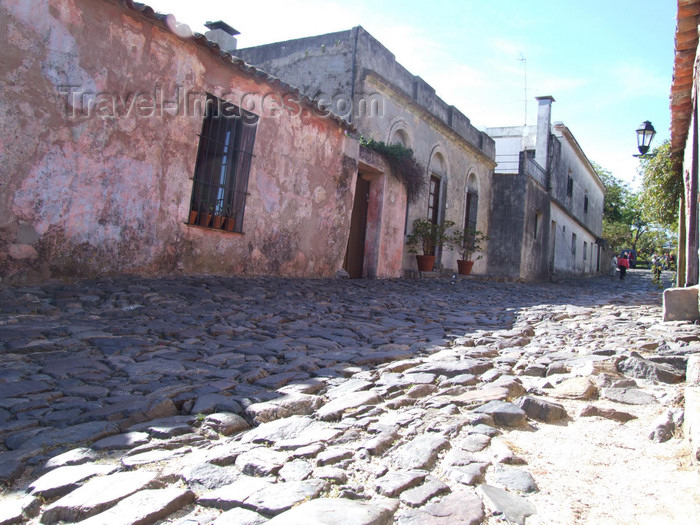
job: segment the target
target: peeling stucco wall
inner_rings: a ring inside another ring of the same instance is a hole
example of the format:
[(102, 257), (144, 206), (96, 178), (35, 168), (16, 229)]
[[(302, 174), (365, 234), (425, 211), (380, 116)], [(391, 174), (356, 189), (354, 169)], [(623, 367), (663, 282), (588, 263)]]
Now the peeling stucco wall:
[(389, 165), (380, 154), (366, 148), (360, 148), (360, 170), (370, 182), (370, 189), (367, 216), (367, 226), (365, 244), (364, 271), (365, 277), (374, 278), (398, 278), (402, 276), (403, 232), (407, 200), (405, 186), (397, 179)]
[[(325, 118), (302, 100), (293, 103), (289, 111), (276, 111), (267, 103), (289, 95), (288, 86), (268, 81), (267, 76), (241, 70), (190, 38), (180, 38), (157, 21), (110, 0), (1, 0), (0, 31), (3, 49), (0, 76), (0, 279), (26, 282), (53, 277), (84, 277), (109, 273), (169, 274), (174, 272), (329, 277), (341, 268), (349, 229), (359, 146), (335, 119)], [(202, 116), (195, 110), (196, 102), (208, 92), (240, 104), (260, 116), (255, 140), (242, 235), (186, 226)]]

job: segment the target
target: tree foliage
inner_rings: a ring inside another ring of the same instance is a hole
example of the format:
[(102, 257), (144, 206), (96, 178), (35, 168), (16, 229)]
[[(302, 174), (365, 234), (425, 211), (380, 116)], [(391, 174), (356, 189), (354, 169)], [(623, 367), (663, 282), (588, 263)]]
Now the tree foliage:
[(640, 240), (637, 247), (638, 259), (650, 259), (653, 254), (661, 254), (667, 252), (673, 252), (676, 240), (674, 235), (668, 229), (661, 227), (652, 227), (647, 232)]
[(643, 180), (642, 191), (640, 201), (649, 220), (674, 231), (677, 230), (679, 203), (683, 190), (682, 172), (679, 162), (671, 154), (670, 141), (667, 140), (651, 152), (656, 156), (643, 157), (641, 161), (639, 172)]
[(631, 192), (627, 186), (619, 180), (614, 177), (610, 171), (603, 168), (596, 163), (592, 163), (594, 168), (605, 187), (605, 194), (603, 212), (603, 219), (613, 223), (619, 222), (623, 221), (623, 216), (625, 211), (628, 198)]
[(657, 148), (655, 157), (642, 160), (641, 172), (643, 172), (644, 183), (642, 192), (634, 192), (624, 183), (614, 177), (611, 172), (594, 163), (594, 167), (606, 189), (603, 211), (603, 237), (611, 246), (615, 252), (628, 248), (638, 251), (641, 258), (647, 258), (654, 254), (672, 250), (674, 239), (669, 229), (675, 229), (677, 217), (678, 205), (677, 201), (682, 189), (682, 182), (678, 185), (673, 172), (675, 168), (670, 156), (670, 147), (667, 141)]

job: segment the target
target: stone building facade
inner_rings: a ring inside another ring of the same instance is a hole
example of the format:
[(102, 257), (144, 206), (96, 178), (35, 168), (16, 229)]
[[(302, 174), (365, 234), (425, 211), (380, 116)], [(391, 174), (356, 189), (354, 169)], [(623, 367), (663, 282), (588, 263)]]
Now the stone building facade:
[[(359, 25), (350, 30), (237, 50), (237, 56), (316, 97), (334, 113), (352, 122), (362, 136), (389, 143), (399, 143), (412, 149), (416, 158), (425, 168), (425, 185), (423, 194), (413, 203), (407, 204), (404, 191), (394, 174), (360, 165), (357, 191), (368, 195), (370, 211), (365, 236), (355, 246), (349, 245), (349, 254), (362, 251), (362, 275), (366, 277), (397, 277), (417, 269), (415, 259), (405, 248), (406, 235), (411, 232), (414, 219), (421, 217), (440, 222), (451, 219), (459, 228), (471, 223), (484, 233), (489, 234), (489, 206), (492, 190), (491, 179), (495, 161), (495, 147), (492, 139), (474, 127), (466, 116), (440, 98), (432, 87), (399, 64), (392, 53)], [(437, 259), (444, 269), (456, 269), (457, 254), (443, 248)], [(474, 273), (487, 273), (490, 263), (487, 256), (474, 266)]]
[[(0, 1), (0, 38), (4, 54), (0, 66), (0, 136), (2, 173), (0, 185), (0, 278), (6, 281), (26, 281), (57, 277), (83, 277), (116, 273), (167, 275), (174, 273), (330, 277), (342, 267), (348, 241), (360, 151), (353, 128), (292, 87), (242, 62), (174, 20), (127, 0), (47, 0), (28, 2)], [(385, 198), (402, 206), (401, 197), (388, 191)]]
[(497, 165), (493, 180), (491, 215), (491, 241), (489, 247), (490, 275), (527, 280), (541, 280), (558, 275), (589, 275), (610, 269), (602, 250), (602, 223), (604, 186), (587, 157), (569, 129), (562, 123), (551, 124), (552, 97), (539, 97), (537, 126), (492, 128), (486, 130), (495, 140)]

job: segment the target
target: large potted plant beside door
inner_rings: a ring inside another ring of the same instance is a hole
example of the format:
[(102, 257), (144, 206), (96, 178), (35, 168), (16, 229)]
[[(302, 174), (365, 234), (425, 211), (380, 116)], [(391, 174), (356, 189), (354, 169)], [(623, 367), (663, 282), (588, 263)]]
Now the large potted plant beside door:
[(419, 271), (432, 271), (434, 266), (436, 250), (447, 240), (447, 230), (455, 224), (451, 221), (446, 220), (441, 224), (437, 224), (425, 218), (418, 218), (414, 220), (412, 233), (408, 237), (407, 242), (410, 253), (415, 253)]
[(447, 241), (450, 248), (456, 250), (460, 258), (457, 261), (458, 269), (458, 273), (465, 275), (470, 275), (474, 262), (482, 258), (482, 254), (474, 255), (478, 252), (483, 251), (485, 243), (489, 237), (479, 231), (472, 228), (463, 229), (459, 228), (450, 235)]

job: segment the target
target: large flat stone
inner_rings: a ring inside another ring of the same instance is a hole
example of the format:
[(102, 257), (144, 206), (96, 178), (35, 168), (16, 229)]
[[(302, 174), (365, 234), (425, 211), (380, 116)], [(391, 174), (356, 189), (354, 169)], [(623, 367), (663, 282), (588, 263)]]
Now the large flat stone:
[(552, 396), (557, 398), (572, 399), (581, 399), (586, 400), (595, 396), (597, 392), (597, 388), (590, 378), (586, 377), (574, 377), (564, 381), (555, 387), (551, 393)]
[(147, 487), (157, 479), (157, 472), (142, 471), (124, 472), (93, 478), (80, 487), (47, 507), (41, 516), (40, 523), (51, 524), (61, 521), (79, 521), (100, 513), (130, 495)]
[(530, 418), (549, 423), (563, 419), (567, 417), (567, 413), (565, 409), (562, 405), (540, 399), (530, 396), (524, 396), (517, 401), (517, 406), (521, 408)]
[(457, 406), (470, 406), (496, 400), (504, 400), (509, 397), (509, 392), (508, 388), (501, 386), (493, 386), (489, 385), (475, 390), (471, 390), (455, 396), (439, 395), (430, 398), (421, 403), (426, 406), (438, 408), (449, 404), (453, 404)]
[(195, 497), (194, 493), (186, 489), (170, 487), (169, 488), (139, 491), (124, 499), (112, 508), (81, 522), (84, 525), (144, 525), (151, 524), (168, 516), (194, 501)]
[(360, 391), (351, 393), (331, 401), (322, 407), (316, 412), (319, 419), (328, 421), (341, 419), (344, 413), (348, 411), (369, 405), (376, 405), (382, 402), (382, 398), (377, 393), (366, 391)]
[(326, 433), (326, 431), (330, 431), (330, 435), (337, 435), (339, 431), (331, 429), (328, 424), (319, 422), (307, 416), (291, 416), (291, 417), (264, 423), (244, 433), (241, 439), (243, 443), (253, 442), (256, 443), (266, 443), (273, 444), (285, 441), (285, 442), (298, 441), (301, 447), (303, 442), (308, 445), (314, 442)]
[(276, 475), (289, 458), (288, 454), (265, 447), (257, 447), (242, 453), (235, 459), (235, 464), (238, 469), (245, 474), (251, 476), (265, 477), (272, 475)]
[(193, 466), (183, 472), (182, 476), (189, 486), (201, 486), (210, 489), (215, 489), (232, 483), (239, 478), (240, 472), (233, 466), (227, 467), (223, 467), (207, 463)]
[(498, 465), (493, 471), (491, 475), (492, 482), (508, 490), (515, 490), (523, 492), (535, 492), (538, 490), (534, 479), (530, 473), (524, 470), (510, 467), (505, 467)]
[(204, 429), (210, 429), (225, 436), (229, 436), (242, 431), (250, 429), (250, 424), (239, 415), (230, 413), (217, 413), (206, 416), (202, 423), (201, 427)]
[(0, 399), (7, 398), (11, 398), (23, 396), (28, 394), (44, 392), (52, 390), (53, 388), (50, 383), (42, 381), (18, 381), (16, 382), (4, 382), (0, 383)]
[(685, 374), (672, 366), (664, 363), (658, 363), (634, 355), (618, 363), (617, 368), (621, 373), (629, 377), (645, 379), (671, 384), (681, 382), (685, 380)]
[(287, 482), (271, 484), (253, 494), (245, 500), (245, 505), (266, 516), (273, 516), (281, 513), (307, 500), (317, 498), (328, 486), (328, 481), (317, 479), (308, 479), (303, 481)]
[(30, 484), (29, 489), (33, 495), (42, 497), (48, 499), (64, 495), (79, 486), (80, 482), (97, 475), (105, 475), (110, 474), (119, 469), (118, 465), (106, 465), (90, 463), (88, 464), (59, 467), (45, 474)]
[(485, 503), (491, 510), (500, 513), (510, 523), (518, 525), (525, 525), (525, 521), (527, 517), (535, 514), (536, 509), (533, 504), (522, 497), (490, 485), (482, 484), (477, 489)]
[(265, 402), (252, 404), (246, 410), (246, 414), (250, 416), (258, 423), (271, 421), (296, 415), (310, 415), (325, 402), (322, 397), (314, 395), (304, 394), (292, 394)]
[(396, 468), (409, 470), (414, 469), (428, 469), (432, 468), (440, 452), (450, 446), (449, 441), (442, 436), (428, 433), (415, 438), (400, 447), (392, 454), (393, 458), (392, 465)]
[(424, 481), (428, 471), (418, 470), (410, 471), (390, 471), (375, 481), (375, 490), (380, 494), (387, 497), (393, 497), (397, 496), (406, 490), (415, 487)]
[(11, 450), (21, 448), (39, 448), (44, 447), (51, 448), (59, 446), (74, 444), (93, 441), (111, 435), (116, 434), (120, 431), (119, 427), (115, 423), (104, 421), (96, 421), (76, 425), (60, 429), (50, 428), (41, 429), (40, 433), (27, 439), (13, 438), (13, 436), (8, 437), (5, 441), (6, 444)]
[(519, 426), (526, 422), (526, 413), (520, 408), (514, 404), (501, 401), (491, 401), (475, 409), (474, 412), (487, 414), (491, 416), (496, 424), (506, 426)]
[(400, 501), (411, 507), (418, 507), (423, 505), (436, 496), (450, 492), (449, 486), (435, 478), (427, 477), (424, 483), (420, 485), (402, 492), (400, 496)]
[(482, 523), (485, 517), (482, 501), (473, 489), (467, 489), (455, 491), (435, 502), (432, 502), (401, 517), (398, 523), (402, 525), (478, 525)]
[(95, 450), (121, 450), (128, 449), (145, 444), (150, 440), (150, 434), (143, 432), (129, 432), (126, 433), (110, 436), (97, 441), (91, 446)]
[(410, 373), (429, 373), (450, 378), (461, 375), (468, 374), (478, 375), (488, 370), (493, 367), (492, 363), (486, 360), (464, 359), (463, 360), (437, 361), (430, 361), (422, 364), (410, 369)]
[(604, 398), (621, 403), (635, 405), (644, 405), (654, 403), (656, 400), (654, 396), (638, 388), (606, 388), (601, 392)]
[(320, 498), (303, 503), (269, 520), (267, 525), (362, 525), (390, 525), (393, 521), (393, 517), (399, 505), (398, 500), (388, 500), (380, 504), (375, 502), (370, 503), (338, 498)]
[(243, 475), (232, 483), (202, 494), (198, 499), (198, 504), (203, 506), (216, 508), (226, 510), (242, 505), (245, 500), (253, 494), (264, 488), (275, 480), (272, 478), (262, 478)]

